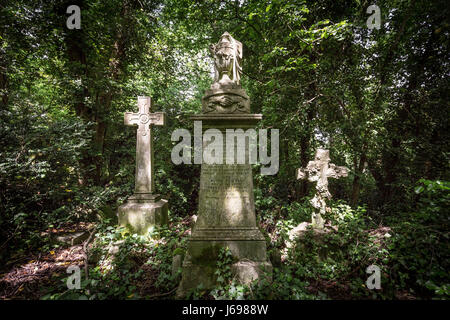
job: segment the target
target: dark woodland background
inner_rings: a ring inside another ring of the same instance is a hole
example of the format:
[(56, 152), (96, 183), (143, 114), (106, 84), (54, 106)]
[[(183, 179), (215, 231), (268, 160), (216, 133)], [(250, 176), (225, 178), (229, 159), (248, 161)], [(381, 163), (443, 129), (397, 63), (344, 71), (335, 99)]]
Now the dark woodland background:
[[(254, 166), (256, 213), (271, 253), (285, 249), (286, 233), (300, 222), (310, 220), (312, 185), (296, 180), (295, 169), (306, 166), (318, 146), (328, 148), (333, 163), (351, 168), (349, 177), (329, 181), (333, 200), (328, 220), (338, 228), (320, 245), (313, 239), (300, 249), (291, 249), (279, 264), (274, 257), (274, 283), (252, 288), (236, 284), (229, 277), (226, 252), (221, 259), (221, 281), (212, 293), (199, 288), (192, 293), (192, 298), (313, 299), (448, 299), (449, 295), (449, 104), (449, 2), (421, 0), (391, 1), (233, 1), (147, 0), (37, 1), (6, 0), (0, 6), (0, 296), (4, 299), (171, 299), (180, 276), (171, 274), (172, 256), (183, 253), (197, 207), (200, 165), (175, 165), (170, 161), (171, 133), (175, 128), (193, 129), (187, 114), (200, 112), (203, 92), (211, 83), (212, 62), (207, 47), (227, 31), (244, 44), (243, 85), (251, 99), (252, 112), (263, 114), (262, 128), (280, 128), (280, 170), (275, 176), (260, 176), (259, 164)], [(158, 241), (135, 236), (116, 226), (115, 210), (133, 191), (134, 183), (136, 130), (123, 125), (123, 113), (137, 110), (138, 95), (151, 95), (154, 110), (167, 112), (168, 125), (155, 128), (156, 188), (169, 202), (170, 226), (156, 231)], [(95, 230), (93, 242), (69, 246), (54, 242), (53, 233)], [(65, 268), (74, 262), (84, 267), (82, 289), (67, 291)], [(365, 268), (374, 263), (382, 269), (382, 290), (367, 290)], [(66, 8), (74, 3), (81, 7), (81, 29), (68, 30)], [(373, 3), (381, 8), (381, 29), (368, 30), (366, 8)], [(331, 250), (326, 259), (317, 259), (317, 252), (325, 247)], [(117, 253), (111, 253), (115, 242), (122, 241)]]

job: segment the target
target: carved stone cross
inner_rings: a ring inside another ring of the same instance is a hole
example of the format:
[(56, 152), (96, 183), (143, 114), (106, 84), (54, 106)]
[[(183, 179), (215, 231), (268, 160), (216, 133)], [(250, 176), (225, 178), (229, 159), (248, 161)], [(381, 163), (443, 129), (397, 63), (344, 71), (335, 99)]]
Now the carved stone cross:
[(124, 116), (124, 124), (129, 126), (134, 125), (138, 125), (137, 134), (136, 157), (135, 191), (135, 196), (137, 199), (141, 195), (143, 199), (148, 199), (147, 195), (152, 195), (155, 190), (154, 185), (154, 172), (153, 149), (153, 141), (151, 135), (151, 129), (150, 125), (157, 125), (161, 126), (165, 125), (165, 113), (161, 112), (154, 113), (150, 113), (151, 107), (151, 97), (141, 96), (138, 99), (139, 113), (126, 112)]
[(315, 209), (312, 215), (312, 224), (319, 228), (323, 228), (324, 222), (322, 216), (326, 211), (326, 200), (331, 199), (331, 195), (328, 189), (328, 178), (335, 178), (346, 177), (348, 174), (348, 168), (344, 166), (337, 166), (334, 164), (330, 164), (329, 150), (317, 149), (314, 161), (309, 161), (309, 162), (306, 168), (297, 169), (297, 179), (307, 179), (311, 182), (316, 182), (316, 193), (314, 197), (310, 202)]

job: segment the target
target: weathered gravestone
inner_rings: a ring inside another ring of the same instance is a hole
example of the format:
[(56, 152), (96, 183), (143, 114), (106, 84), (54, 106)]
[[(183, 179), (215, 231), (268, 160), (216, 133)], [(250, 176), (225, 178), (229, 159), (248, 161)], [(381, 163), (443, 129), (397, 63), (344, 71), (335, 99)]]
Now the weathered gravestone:
[[(230, 143), (223, 143), (223, 154), (220, 163), (213, 164), (202, 162), (200, 181), (198, 217), (188, 244), (188, 249), (182, 267), (182, 279), (176, 296), (182, 297), (190, 290), (201, 284), (206, 289), (213, 287), (216, 281), (216, 269), (218, 254), (221, 248), (228, 247), (233, 255), (232, 274), (240, 283), (248, 283), (261, 277), (264, 271), (272, 272), (272, 266), (267, 257), (265, 240), (256, 223), (253, 188), (252, 169), (249, 160), (248, 144), (244, 143), (244, 147), (228, 150)], [(227, 130), (254, 128), (263, 116), (259, 114), (250, 114), (250, 99), (240, 85), (242, 44), (225, 32), (218, 43), (210, 47), (215, 61), (215, 81), (202, 99), (202, 114), (190, 117), (195, 121), (202, 121), (202, 131), (215, 128), (225, 135)], [(243, 152), (248, 156), (243, 163), (236, 162), (237, 154)], [(226, 162), (227, 152), (233, 152), (234, 162)], [(202, 140), (204, 150), (211, 141)]]
[(317, 149), (314, 161), (310, 161), (305, 169), (297, 169), (297, 179), (307, 179), (311, 182), (316, 182), (315, 188), (316, 192), (314, 197), (310, 202), (314, 209), (312, 216), (312, 225), (323, 230), (324, 224), (323, 215), (326, 213), (326, 200), (331, 199), (331, 195), (328, 189), (328, 178), (335, 178), (346, 177), (348, 174), (348, 168), (343, 166), (337, 166), (334, 164), (330, 164), (329, 150)]
[(320, 260), (326, 259), (330, 251), (336, 251), (340, 248), (324, 245), (325, 235), (337, 229), (333, 226), (325, 228), (323, 216), (327, 210), (327, 200), (331, 199), (331, 195), (328, 189), (328, 177), (336, 178), (348, 176), (348, 168), (330, 164), (329, 150), (317, 149), (314, 161), (310, 161), (305, 169), (298, 169), (297, 174), (297, 179), (307, 179), (311, 182), (316, 182), (315, 189), (315, 195), (310, 201), (313, 208), (311, 223), (303, 222), (297, 226), (290, 230), (288, 234), (289, 238), (286, 242), (286, 247), (289, 248), (296, 246), (298, 250), (310, 250), (308, 242), (303, 240), (309, 230), (314, 241), (318, 246), (316, 258)]
[(134, 232), (141, 234), (147, 234), (150, 229), (157, 225), (162, 225), (167, 223), (168, 205), (166, 200), (161, 199), (160, 195), (155, 193), (154, 178), (153, 143), (152, 138), (151, 125), (159, 125), (161, 126), (165, 124), (165, 114), (161, 112), (154, 113), (150, 113), (151, 100), (150, 97), (138, 97), (139, 113), (126, 112), (124, 116), (124, 121), (125, 125), (138, 125), (137, 133), (136, 156), (135, 189), (134, 194), (128, 198), (126, 203), (119, 207), (118, 212), (118, 219), (119, 225), (127, 226)]

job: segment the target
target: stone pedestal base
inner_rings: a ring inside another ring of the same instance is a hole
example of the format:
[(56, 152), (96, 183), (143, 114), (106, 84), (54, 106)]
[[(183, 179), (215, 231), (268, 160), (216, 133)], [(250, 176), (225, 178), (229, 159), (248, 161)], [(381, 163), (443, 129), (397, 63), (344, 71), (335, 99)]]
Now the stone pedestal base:
[[(228, 247), (235, 262), (231, 266), (231, 271), (234, 279), (243, 284), (248, 284), (255, 280), (264, 278), (267, 272), (267, 280), (271, 281), (272, 266), (267, 258), (266, 251), (266, 244), (262, 235), (256, 227), (248, 230), (241, 230), (242, 239), (214, 240), (199, 240), (191, 239), (188, 244), (188, 251), (183, 263), (182, 276), (182, 280), (177, 291), (177, 297), (182, 298), (186, 296), (189, 290), (197, 288), (200, 284), (206, 289), (212, 289), (216, 285), (217, 275), (215, 274), (219, 252), (222, 247)], [(219, 234), (232, 236), (233, 231), (227, 232), (223, 230), (215, 230)]]
[[(322, 261), (326, 260), (328, 256), (334, 252), (338, 252), (343, 249), (326, 242), (326, 235), (334, 231), (332, 227), (328, 226), (323, 228), (317, 228), (313, 223), (303, 222), (294, 228), (288, 233), (290, 239), (286, 241), (286, 248), (298, 251), (308, 252), (313, 254), (318, 261)], [(311, 234), (314, 243), (318, 244), (318, 248), (315, 252), (311, 251), (312, 249), (308, 242), (310, 241), (305, 241), (309, 227), (312, 227)]]
[(143, 235), (147, 234), (150, 230), (152, 228), (157, 225), (164, 225), (168, 223), (168, 200), (160, 199), (159, 195), (136, 194), (128, 198), (127, 202), (118, 208), (118, 222), (120, 226), (125, 226), (131, 229), (132, 232)]
[[(183, 267), (182, 280), (177, 290), (176, 297), (180, 299), (185, 298), (189, 291), (198, 287), (201, 283), (204, 289), (212, 289), (216, 285), (217, 275), (214, 274), (216, 270), (215, 265), (207, 265), (193, 264), (184, 260)], [(272, 272), (272, 266), (270, 262), (240, 261), (231, 265), (231, 270), (233, 277), (241, 283), (248, 284), (255, 280), (264, 278), (264, 272)], [(271, 276), (266, 280), (271, 281)]]
[(215, 89), (207, 90), (202, 100), (203, 113), (223, 113), (227, 114), (238, 113), (243, 113), (250, 114), (250, 100), (244, 89), (238, 88), (228, 89), (220, 88)]

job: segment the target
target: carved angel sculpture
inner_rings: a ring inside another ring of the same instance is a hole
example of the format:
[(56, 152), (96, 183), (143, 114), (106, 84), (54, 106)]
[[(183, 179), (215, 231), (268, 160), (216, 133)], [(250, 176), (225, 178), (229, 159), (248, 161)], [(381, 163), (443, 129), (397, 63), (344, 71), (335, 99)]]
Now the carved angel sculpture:
[(241, 62), (243, 54), (242, 47), (242, 43), (236, 40), (226, 31), (221, 37), (218, 43), (210, 46), (210, 50), (214, 58), (215, 74), (214, 84), (219, 83), (219, 85), (240, 85), (240, 75), (242, 71)]

